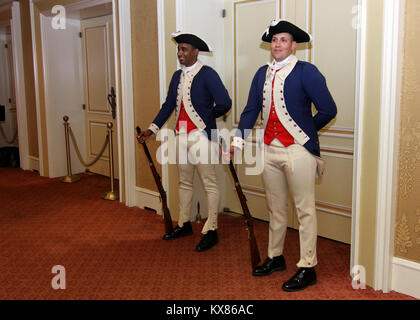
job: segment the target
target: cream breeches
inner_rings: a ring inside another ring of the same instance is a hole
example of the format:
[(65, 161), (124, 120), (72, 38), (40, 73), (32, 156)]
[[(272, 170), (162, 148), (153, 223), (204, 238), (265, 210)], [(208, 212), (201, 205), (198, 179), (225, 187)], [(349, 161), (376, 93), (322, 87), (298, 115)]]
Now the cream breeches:
[(191, 208), (193, 196), (193, 184), (195, 171), (197, 171), (200, 179), (205, 190), (208, 210), (208, 215), (207, 220), (203, 227), (202, 232), (204, 235), (208, 230), (217, 230), (217, 222), (219, 202), (220, 195), (216, 177), (216, 164), (212, 164), (210, 160), (211, 148), (217, 148), (217, 145), (208, 140), (205, 136), (198, 131), (194, 131), (188, 135), (184, 133), (176, 136), (177, 154), (177, 160), (179, 176), (179, 199), (180, 215), (178, 224), (181, 228), (184, 223), (191, 220)]
[(317, 235), (317, 221), (315, 205), (315, 191), (316, 161), (314, 156), (302, 146), (298, 144), (294, 144), (286, 148), (276, 138), (269, 146), (265, 145), (263, 178), (266, 191), (266, 197), (269, 210), (269, 236), (268, 255), (270, 258), (281, 255), (283, 251), (287, 227), (288, 207), (288, 197), (289, 191), (296, 207), (299, 224), (300, 254), (300, 260), (297, 264), (298, 267), (314, 267), (317, 263), (316, 249)]

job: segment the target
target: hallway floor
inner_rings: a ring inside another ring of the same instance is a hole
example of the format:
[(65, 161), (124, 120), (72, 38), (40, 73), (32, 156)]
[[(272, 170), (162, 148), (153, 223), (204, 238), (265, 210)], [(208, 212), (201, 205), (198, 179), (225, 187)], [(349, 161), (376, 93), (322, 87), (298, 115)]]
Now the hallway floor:
[[(67, 184), (57, 179), (44, 178), (32, 172), (9, 168), (0, 168), (0, 193), (1, 197), (0, 226), (0, 299), (7, 300), (19, 299), (62, 300), (86, 299), (185, 300), (298, 300), (304, 299), (329, 300), (405, 300), (414, 298), (395, 292), (385, 294), (369, 288), (353, 290), (349, 272), (350, 246), (322, 238), (318, 239), (318, 284), (300, 292), (288, 293), (281, 290), (282, 284), (294, 274), (299, 255), (298, 231), (288, 229), (285, 252), (287, 270), (264, 277), (252, 277), (247, 236), (242, 217), (221, 214), (219, 220), (219, 243), (209, 251), (198, 253), (193, 250), (201, 237), (200, 231), (203, 224), (193, 223), (194, 236), (164, 242), (161, 238), (164, 229), (162, 218), (154, 213), (134, 207), (130, 209), (117, 201), (106, 201), (100, 198), (109, 188), (109, 179), (101, 176), (82, 174), (79, 182)], [(262, 261), (266, 258), (268, 235), (268, 223), (255, 220), (255, 230)], [(65, 290), (52, 289), (52, 281), (56, 274), (51, 272), (54, 266), (62, 266), (65, 270)]]

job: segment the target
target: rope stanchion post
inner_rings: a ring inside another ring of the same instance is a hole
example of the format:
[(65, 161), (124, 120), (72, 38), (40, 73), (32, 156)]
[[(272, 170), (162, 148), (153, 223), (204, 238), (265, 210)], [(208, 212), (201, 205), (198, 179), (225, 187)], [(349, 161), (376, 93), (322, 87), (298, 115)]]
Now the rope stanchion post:
[(110, 178), (111, 186), (111, 190), (106, 193), (103, 197), (103, 199), (108, 200), (117, 200), (118, 198), (118, 193), (114, 191), (114, 171), (113, 150), (113, 132), (112, 128), (113, 126), (112, 122), (108, 122), (107, 127), (108, 127), (108, 131), (109, 159)]
[(63, 117), (64, 122), (65, 140), (66, 148), (67, 168), (67, 176), (63, 177), (61, 181), (66, 183), (70, 183), (75, 182), (80, 180), (80, 177), (73, 175), (72, 176), (71, 161), (70, 153), (69, 132), (69, 125), (68, 121), (69, 119), (68, 115)]

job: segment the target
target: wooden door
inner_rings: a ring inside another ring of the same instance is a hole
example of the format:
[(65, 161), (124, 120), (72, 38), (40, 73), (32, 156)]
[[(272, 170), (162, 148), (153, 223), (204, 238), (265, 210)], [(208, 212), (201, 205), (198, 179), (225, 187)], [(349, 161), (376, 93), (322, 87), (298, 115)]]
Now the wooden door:
[(0, 146), (18, 146), (17, 131), (16, 97), (15, 94), (15, 84), (13, 60), (12, 42), (9, 35), (6, 35), (6, 39), (0, 43), (1, 49), (0, 62), (2, 65), (0, 69), (3, 73), (0, 80), (1, 86), (0, 91), (1, 93), (0, 104), (4, 105), (5, 109), (5, 121), (0, 123), (1, 128), (0, 142)]
[[(82, 20), (81, 27), (83, 58), (84, 92), (84, 102), (86, 129), (87, 163), (97, 158), (104, 143), (107, 135), (107, 125), (110, 121), (113, 125), (113, 144), (114, 176), (118, 179), (118, 163), (116, 129), (117, 122), (113, 117), (113, 113), (108, 97), (115, 86), (113, 35), (112, 15)], [(109, 148), (107, 147), (101, 158), (93, 165), (88, 169), (92, 172), (107, 176), (109, 176)]]
[(9, 104), (10, 124), (9, 122), (11, 136), (8, 138), (11, 139), (16, 136), (15, 140), (12, 143), (12, 145), (18, 146), (17, 129), (17, 120), (16, 105), (15, 82), (15, 77), (13, 60), (13, 56), (12, 43), (11, 39), (8, 39), (7, 42), (8, 67), (9, 69), (9, 85), (10, 93), (9, 100)]

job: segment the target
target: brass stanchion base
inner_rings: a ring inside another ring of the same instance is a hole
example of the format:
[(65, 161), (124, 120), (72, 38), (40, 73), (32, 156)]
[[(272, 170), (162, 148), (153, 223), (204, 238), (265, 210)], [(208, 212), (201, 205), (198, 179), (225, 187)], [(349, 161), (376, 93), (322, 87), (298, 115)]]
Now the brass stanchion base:
[(77, 175), (73, 175), (71, 176), (67, 176), (63, 177), (61, 181), (66, 183), (70, 183), (75, 182), (80, 180), (80, 177), (76, 176)]
[(116, 193), (113, 191), (108, 191), (102, 198), (106, 200), (112, 200), (110, 201), (117, 200), (119, 198), (117, 193)]
[(198, 213), (196, 217), (196, 221), (197, 223), (201, 223), (202, 221), (202, 219), (200, 213)]

